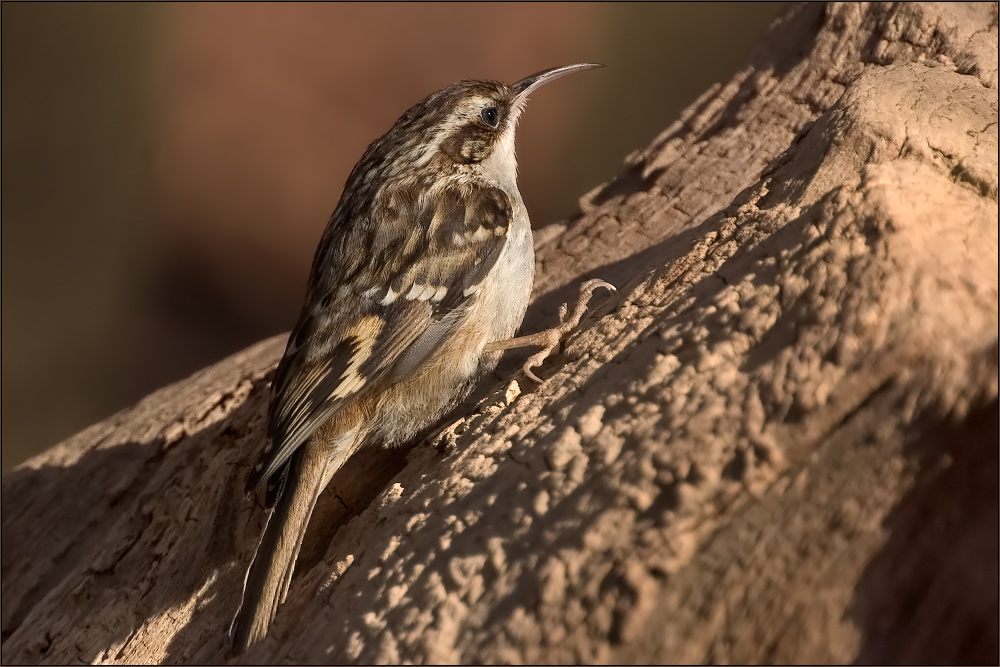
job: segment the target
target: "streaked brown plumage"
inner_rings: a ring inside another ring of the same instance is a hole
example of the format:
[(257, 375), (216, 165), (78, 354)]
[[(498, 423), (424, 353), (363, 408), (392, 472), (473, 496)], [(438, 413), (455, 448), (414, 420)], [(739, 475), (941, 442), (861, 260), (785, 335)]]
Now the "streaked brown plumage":
[[(493, 368), (523, 318), (533, 282), (534, 261), (530, 222), (517, 188), (514, 132), (528, 94), (544, 82), (597, 65), (573, 65), (539, 72), (511, 86), (493, 81), (464, 81), (438, 91), (408, 110), (383, 137), (371, 144), (353, 170), (318, 247), (309, 277), (305, 304), (272, 382), (266, 446), (246, 485), (248, 493), (267, 486), (266, 502), (273, 510), (247, 575), (243, 599), (231, 630), (234, 646), (241, 651), (264, 636), (288, 588), (302, 539), (318, 495), (343, 463), (360, 447), (373, 443), (388, 445), (411, 437), (465, 397), (479, 376)], [(541, 344), (541, 340), (518, 339), (515, 344)]]

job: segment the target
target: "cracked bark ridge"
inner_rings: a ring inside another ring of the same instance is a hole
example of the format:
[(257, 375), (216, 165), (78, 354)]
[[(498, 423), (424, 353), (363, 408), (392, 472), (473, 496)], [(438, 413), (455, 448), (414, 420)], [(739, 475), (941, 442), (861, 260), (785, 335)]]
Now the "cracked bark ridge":
[[(604, 277), (621, 288), (542, 369), (542, 387), (506, 378), (422, 445), (360, 457), (335, 478), (313, 523), (292, 587), (268, 638), (245, 657), (248, 662), (997, 662), (998, 391), (997, 5), (797, 5), (774, 28), (743, 71), (703, 96), (647, 148), (630, 156), (622, 176), (583, 198), (579, 217), (542, 233), (538, 283), (545, 293), (533, 304), (527, 331), (543, 328), (582, 277)], [(3, 479), (3, 662), (199, 662), (229, 660), (224, 635), (263, 516), (238, 491), (263, 435), (267, 380), (283, 344), (280, 338), (262, 343), (159, 393), (26, 463)]]

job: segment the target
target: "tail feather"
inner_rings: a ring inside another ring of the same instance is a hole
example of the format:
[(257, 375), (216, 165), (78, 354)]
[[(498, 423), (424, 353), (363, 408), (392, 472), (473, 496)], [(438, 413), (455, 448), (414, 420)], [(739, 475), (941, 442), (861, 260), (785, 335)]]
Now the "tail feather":
[(230, 629), (230, 636), (235, 650), (241, 653), (265, 636), (280, 604), (284, 602), (307, 527), (319, 496), (332, 477), (358, 447), (362, 438), (360, 422), (342, 431), (343, 423), (322, 429), (292, 455), (286, 475), (245, 579), (242, 602)]
[(283, 489), (268, 520), (245, 580), (243, 598), (230, 632), (234, 648), (240, 653), (264, 637), (275, 616), (278, 607), (284, 600), (290, 584), (294, 567), (308, 523), (319, 495), (324, 488), (330, 461), (317, 445), (310, 443), (299, 449), (292, 458)]

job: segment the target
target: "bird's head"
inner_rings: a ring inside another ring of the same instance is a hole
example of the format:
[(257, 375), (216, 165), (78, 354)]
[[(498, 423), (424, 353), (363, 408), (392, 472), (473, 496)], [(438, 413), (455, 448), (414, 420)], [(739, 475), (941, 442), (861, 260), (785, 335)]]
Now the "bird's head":
[(597, 64), (575, 64), (543, 70), (511, 85), (496, 81), (462, 81), (435, 92), (408, 110), (379, 142), (386, 150), (380, 152), (389, 160), (408, 170), (418, 170), (432, 166), (448, 172), (486, 178), (501, 183), (516, 177), (514, 138), (518, 121), (530, 94), (543, 85), (568, 74), (602, 66)]

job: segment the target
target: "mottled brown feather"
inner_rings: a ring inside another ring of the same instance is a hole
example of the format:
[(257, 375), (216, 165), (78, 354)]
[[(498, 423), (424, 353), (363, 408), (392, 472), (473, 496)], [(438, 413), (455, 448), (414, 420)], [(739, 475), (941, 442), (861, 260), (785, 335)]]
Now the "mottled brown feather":
[[(447, 316), (463, 309), (502, 253), (510, 223), (512, 203), (500, 189), (487, 186), (445, 188), (417, 198), (408, 188), (393, 188), (391, 183), (373, 195), (392, 201), (392, 206), (366, 209), (388, 211), (391, 215), (369, 215), (331, 225), (316, 251), (342, 270), (313, 276), (305, 306), (274, 376), (268, 421), (268, 442), (246, 485), (250, 492), (271, 478), (270, 489), (277, 489), (283, 469), (296, 449), (343, 405), (363, 393), (380, 391), (386, 383), (404, 379), (392, 369), (400, 357), (407, 354), (405, 368), (411, 369), (434, 350), (460, 316)], [(348, 250), (368, 247), (378, 262), (360, 261)], [(423, 233), (412, 233), (416, 225)]]

